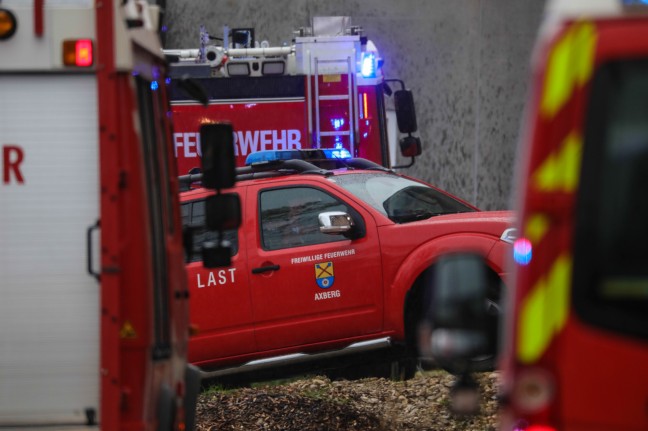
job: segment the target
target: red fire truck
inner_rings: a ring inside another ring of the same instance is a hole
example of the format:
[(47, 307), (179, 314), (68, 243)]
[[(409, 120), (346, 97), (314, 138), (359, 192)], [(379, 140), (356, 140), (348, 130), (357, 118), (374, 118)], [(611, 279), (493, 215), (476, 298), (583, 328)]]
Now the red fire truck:
[[(401, 133), (408, 134), (399, 141), (401, 155), (412, 158), (409, 167), (421, 150), (420, 140), (412, 135), (417, 130), (412, 94), (400, 80), (385, 80), (382, 70), (383, 60), (373, 42), (365, 37), (360, 27), (351, 25), (349, 17), (315, 17), (312, 27), (297, 30), (291, 46), (272, 47), (267, 41), (256, 41), (253, 28), (224, 29), (222, 47), (209, 43), (212, 38), (202, 27), (200, 49), (164, 50), (172, 61), (171, 70), (170, 95), (174, 120), (173, 140), (180, 174), (185, 174), (200, 166), (199, 127), (206, 122), (228, 122), (234, 126), (234, 144), (239, 167), (250, 153), (267, 150), (316, 149), (338, 149), (342, 156), (362, 157), (388, 167), (395, 167), (396, 122)], [(207, 91), (209, 107), (205, 109), (178, 86), (185, 77), (195, 78)], [(399, 87), (393, 94), (396, 118), (388, 122), (385, 94), (392, 94), (389, 82)]]
[(199, 384), (199, 371), (187, 364), (188, 320), (188, 294), (178, 202), (178, 192), (164, 83), (165, 65), (157, 35), (154, 10), (144, 2), (127, 1), (57, 0), (40, 1), (4, 0), (0, 3), (0, 150), (2, 178), (0, 185), (0, 329), (0, 428), (56, 428), (119, 430), (191, 430)]
[[(645, 191), (648, 175), (648, 2), (615, 0), (579, 1), (550, 1), (534, 54), (532, 90), (521, 146), (522, 164), (517, 182), (520, 238), (514, 244), (513, 296), (506, 311), (505, 344), (501, 352), (502, 386), (502, 430), (550, 431), (565, 430), (599, 430), (636, 431), (648, 429), (648, 257), (646, 250), (648, 202)], [(466, 321), (438, 321), (432, 318), (432, 325), (446, 335), (451, 331), (465, 340), (480, 332)], [(431, 338), (439, 356), (449, 358), (451, 350), (437, 339), (437, 330)], [(452, 273), (462, 261), (457, 260), (446, 268)], [(474, 279), (463, 287), (478, 286)], [(451, 291), (442, 282), (439, 291)], [(443, 300), (433, 306), (443, 307)]]

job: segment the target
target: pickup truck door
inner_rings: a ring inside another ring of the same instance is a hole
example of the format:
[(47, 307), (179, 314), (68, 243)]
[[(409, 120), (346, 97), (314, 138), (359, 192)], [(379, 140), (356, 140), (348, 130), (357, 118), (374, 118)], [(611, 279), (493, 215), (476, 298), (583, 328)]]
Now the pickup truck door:
[[(262, 351), (363, 336), (381, 331), (383, 324), (383, 294), (380, 247), (376, 225), (370, 213), (360, 207), (355, 208), (347, 202), (337, 197), (334, 188), (327, 189), (319, 184), (279, 187), (249, 186), (247, 193), (247, 215), (255, 217), (258, 226), (248, 232), (247, 242), (251, 292), (256, 328), (257, 348)], [(364, 227), (365, 233), (362, 238), (352, 240), (340, 235), (330, 235), (319, 232), (318, 213), (339, 210), (352, 214), (356, 222)]]
[(203, 267), (200, 249), (204, 241), (217, 241), (218, 233), (204, 230), (205, 207), (204, 203), (205, 196), (181, 203), (183, 225), (195, 225), (193, 254), (187, 267), (190, 295), (190, 319), (192, 324), (196, 326), (198, 333), (190, 339), (189, 350), (189, 361), (200, 366), (226, 357), (239, 355), (255, 351), (254, 330), (246, 264), (246, 249), (240, 245), (245, 241), (245, 229), (226, 231), (225, 239), (231, 242), (234, 251), (231, 267), (208, 269)]

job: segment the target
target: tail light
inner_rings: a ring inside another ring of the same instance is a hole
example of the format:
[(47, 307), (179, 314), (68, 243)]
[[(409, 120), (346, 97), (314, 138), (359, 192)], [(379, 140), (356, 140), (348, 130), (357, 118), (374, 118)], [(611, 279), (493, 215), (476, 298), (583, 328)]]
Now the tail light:
[(521, 370), (518, 375), (513, 390), (513, 398), (516, 409), (525, 414), (535, 414), (547, 409), (554, 398), (554, 381), (549, 372), (541, 369), (531, 368)]
[(94, 57), (92, 40), (88, 39), (75, 39), (73, 40), (67, 40), (63, 41), (63, 64), (67, 66), (88, 67), (93, 65)]
[(520, 370), (516, 377), (514, 385), (511, 392), (512, 416), (505, 418), (509, 421), (516, 424), (510, 428), (514, 431), (558, 431), (555, 427), (550, 425), (550, 409), (555, 398), (554, 381), (552, 374), (545, 370), (538, 368), (528, 368)]
[(557, 431), (556, 427), (545, 425), (532, 425), (525, 429), (527, 430), (524, 431)]

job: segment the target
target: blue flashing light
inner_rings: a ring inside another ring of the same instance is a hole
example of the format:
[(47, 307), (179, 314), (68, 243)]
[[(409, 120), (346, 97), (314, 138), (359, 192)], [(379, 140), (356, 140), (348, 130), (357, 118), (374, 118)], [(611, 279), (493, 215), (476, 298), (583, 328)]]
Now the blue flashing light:
[(154, 91), (158, 90), (159, 86), (158, 82), (156, 81), (152, 81), (150, 85), (151, 90)]
[(368, 78), (375, 78), (377, 75), (377, 65), (376, 58), (374, 53), (362, 53), (361, 69), (361, 73), (363, 77)]
[(336, 130), (338, 130), (344, 126), (345, 122), (346, 121), (342, 118), (335, 118), (330, 120), (333, 126)]
[(304, 158), (299, 150), (265, 150), (251, 153), (246, 157), (245, 165), (250, 165), (254, 163), (272, 161), (279, 160), (302, 159)]
[(167, 85), (171, 84), (171, 79), (170, 77), (166, 77), (165, 80), (165, 84)]
[(287, 150), (268, 150), (255, 152), (248, 155), (245, 162), (246, 166), (256, 163), (283, 160), (299, 159), (309, 161), (307, 160), (330, 159), (342, 159), (351, 158), (350, 152), (344, 148), (328, 148), (326, 149)]
[(326, 158), (331, 159), (344, 159), (351, 158), (351, 154), (350, 153), (347, 149), (343, 148), (337, 148), (335, 149), (327, 149), (323, 150), (324, 152), (327, 156)]
[(521, 265), (527, 265), (531, 261), (532, 257), (532, 244), (528, 239), (524, 238), (519, 238), (514, 242), (513, 253), (514, 261)]

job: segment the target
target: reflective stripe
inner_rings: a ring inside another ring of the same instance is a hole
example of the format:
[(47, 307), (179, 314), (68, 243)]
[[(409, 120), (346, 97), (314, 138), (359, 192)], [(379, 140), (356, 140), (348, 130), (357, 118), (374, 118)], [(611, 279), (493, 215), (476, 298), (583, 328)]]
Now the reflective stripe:
[(546, 278), (541, 278), (522, 302), (517, 337), (517, 352), (518, 360), (523, 363), (533, 363), (545, 352), (553, 337), (557, 333), (563, 328), (567, 320), (569, 296), (569, 285), (571, 278), (572, 261), (570, 255), (562, 255), (555, 261)]
[(539, 213), (530, 214), (526, 223), (525, 228), (524, 236), (531, 241), (534, 245), (539, 243), (545, 235), (549, 228), (549, 219), (546, 215)]
[(553, 50), (549, 56), (544, 89), (540, 108), (541, 114), (547, 117), (553, 117), (563, 106), (568, 100), (576, 86), (582, 86), (592, 75), (596, 41), (596, 29), (592, 23), (581, 22), (573, 25), (555, 45)]
[(538, 191), (552, 192), (560, 191), (567, 192), (574, 192), (578, 183), (582, 145), (582, 138), (576, 132), (572, 132), (564, 140), (561, 147), (557, 153), (551, 153), (547, 158), (532, 175), (532, 183)]

